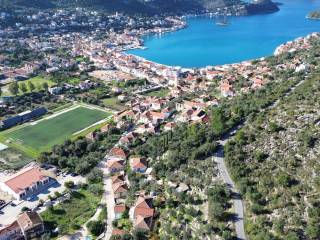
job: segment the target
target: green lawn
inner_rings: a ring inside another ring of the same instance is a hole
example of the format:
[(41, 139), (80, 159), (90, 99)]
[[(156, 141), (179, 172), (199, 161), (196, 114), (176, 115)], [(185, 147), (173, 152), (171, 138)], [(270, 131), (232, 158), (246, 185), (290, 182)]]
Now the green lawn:
[[(48, 86), (50, 87), (56, 84), (51, 80), (46, 78), (45, 78), (41, 76), (38, 76), (31, 78), (27, 80), (18, 82), (19, 86), (21, 83), (25, 83), (28, 89), (28, 82), (32, 82), (36, 88), (35, 91), (38, 91), (38, 86), (42, 86), (43, 83), (47, 82)], [(8, 88), (8, 84), (7, 86), (2, 87), (3, 94), (1, 95), (4, 96), (9, 96), (13, 95), (9, 92)], [(23, 94), (20, 90), (18, 95), (22, 95)], [(29, 88), (28, 91), (29, 93)]]
[(6, 138), (13, 140), (15, 146), (20, 145), (25, 148), (34, 150), (38, 152), (46, 151), (50, 150), (53, 145), (61, 143), (65, 140), (71, 138), (73, 134), (84, 129), (101, 120), (111, 115), (110, 114), (101, 110), (94, 109), (90, 109), (85, 107), (79, 107), (69, 111), (52, 118), (43, 120), (34, 125), (29, 125), (7, 133), (5, 133)]
[(121, 111), (125, 109), (125, 105), (120, 102), (117, 98), (118, 97), (114, 97), (112, 98), (107, 98), (102, 100), (102, 101), (107, 108), (113, 109), (119, 111)]
[(9, 169), (17, 170), (21, 168), (32, 161), (33, 161), (33, 159), (22, 152), (10, 147), (10, 148), (0, 151), (0, 170), (4, 170)]
[(27, 84), (28, 87), (28, 82), (32, 82), (35, 86), (40, 85), (41, 85), (46, 82), (48, 83), (49, 87), (55, 85), (55, 84), (52, 80), (45, 78), (41, 76), (38, 76), (34, 77), (24, 81), (23, 82)]
[(81, 188), (78, 192), (73, 192), (70, 200), (62, 203), (56, 206), (52, 209), (53, 210), (49, 209), (40, 214), (43, 219), (47, 229), (53, 229), (57, 227), (59, 228), (59, 234), (61, 235), (69, 233), (73, 233), (77, 229), (93, 216), (99, 204), (102, 196), (98, 194), (94, 194), (89, 191)]
[(161, 97), (159, 98), (163, 97), (166, 97), (168, 95), (169, 91), (168, 89), (163, 89), (165, 88), (158, 90), (149, 92), (144, 95), (150, 96)]

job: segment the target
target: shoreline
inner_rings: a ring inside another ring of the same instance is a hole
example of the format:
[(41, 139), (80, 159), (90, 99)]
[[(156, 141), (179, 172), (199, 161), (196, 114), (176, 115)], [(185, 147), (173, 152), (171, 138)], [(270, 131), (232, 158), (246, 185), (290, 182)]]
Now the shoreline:
[[(199, 67), (186, 67), (179, 65), (168, 65), (152, 61), (145, 58), (132, 53), (128, 53), (127, 51), (136, 50), (140, 49), (141, 50), (146, 50), (149, 48), (144, 45), (144, 37), (160, 35), (164, 34), (171, 33), (184, 29), (188, 27), (187, 19), (200, 17), (211, 18), (219, 15), (212, 13), (204, 13), (202, 14), (190, 14), (177, 17), (182, 24), (174, 26), (170, 29), (162, 29), (161, 33), (154, 32), (150, 32), (144, 33), (139, 36), (139, 42), (142, 43), (138, 46), (131, 46), (131, 48), (121, 50), (120, 52), (124, 54), (132, 55), (138, 59), (154, 63), (160, 65), (172, 68), (176, 67), (186, 69), (203, 69), (209, 67), (217, 67), (230, 65), (237, 64), (244, 62), (259, 60), (267, 57), (277, 55), (277, 50), (282, 46), (299, 38), (303, 38), (307, 36), (311, 35), (315, 33), (319, 33), (320, 31), (316, 32), (311, 32), (306, 35), (297, 37), (291, 40), (282, 43), (274, 48), (274, 50), (268, 55), (263, 56), (250, 59), (246, 59), (242, 61), (230, 63), (203, 66)], [(306, 19), (308, 19), (316, 21), (320, 21), (320, 18), (313, 18), (306, 15)], [(231, 15), (235, 18), (236, 16)]]
[[(292, 43), (300, 39), (307, 39), (312, 36), (316, 35), (320, 37), (320, 31), (318, 32), (314, 32), (307, 34), (308, 35), (298, 37), (289, 41), (283, 43), (276, 47), (273, 52), (269, 55), (267, 55), (260, 57), (254, 58), (232, 63), (214, 65), (210, 65), (201, 67), (186, 67), (174, 65), (168, 65), (152, 61), (140, 56), (134, 54), (126, 53), (125, 51), (121, 51), (122, 54), (127, 54), (133, 56), (137, 59), (141, 61), (146, 61), (152, 63), (156, 65), (162, 66), (170, 68), (179, 68), (183, 69), (200, 70), (210, 68), (215, 68), (231, 66), (241, 64), (246, 62), (259, 61), (263, 60), (267, 57), (272, 56), (276, 56), (284, 52), (283, 48)], [(138, 49), (139, 48), (135, 48), (131, 50)]]
[(310, 20), (319, 21), (320, 21), (320, 17), (316, 17), (306, 16), (306, 19)]

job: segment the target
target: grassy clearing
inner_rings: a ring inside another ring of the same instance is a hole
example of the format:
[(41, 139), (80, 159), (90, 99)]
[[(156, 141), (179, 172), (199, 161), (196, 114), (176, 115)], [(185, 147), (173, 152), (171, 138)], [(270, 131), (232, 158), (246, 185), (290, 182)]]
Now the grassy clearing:
[(47, 83), (49, 87), (55, 85), (55, 83), (51, 80), (47, 78), (45, 78), (41, 76), (38, 76), (31, 78), (22, 82), (26, 83), (28, 85), (29, 82), (31, 82), (36, 86), (41, 85), (46, 82)]
[(34, 125), (30, 125), (19, 127), (5, 132), (0, 136), (0, 140), (6, 140), (5, 143), (8, 144), (8, 139), (10, 140), (9, 145), (22, 150), (32, 156), (36, 155), (41, 152), (50, 150), (53, 145), (61, 143), (66, 140), (71, 138), (72, 134), (73, 134), (86, 128), (97, 122), (106, 118), (112, 114), (95, 109), (90, 109), (82, 106), (66, 112), (52, 118), (40, 121)]
[(17, 170), (24, 166), (32, 161), (34, 159), (28, 156), (24, 153), (23, 152), (12, 148), (9, 148), (2, 151), (0, 151), (0, 169), (3, 170), (10, 169)]
[[(31, 78), (27, 80), (18, 82), (19, 86), (21, 83), (25, 83), (27, 87), (28, 88), (28, 83), (31, 82), (32, 82), (36, 89), (34, 90), (38, 92), (39, 86), (42, 88), (43, 83), (47, 83), (50, 88), (52, 86), (56, 84), (50, 79), (46, 78), (45, 78), (41, 76), (38, 76)], [(2, 96), (12, 96), (8, 89), (8, 85), (7, 85), (3, 87), (2, 88), (3, 93)], [(18, 95), (22, 95), (24, 93), (21, 91), (19, 91)], [(28, 92), (30, 92), (29, 89), (28, 90)]]
[(76, 230), (94, 215), (97, 208), (101, 200), (101, 194), (95, 194), (85, 189), (81, 189), (78, 191), (71, 194), (71, 199), (60, 204), (53, 207), (53, 209), (49, 209), (40, 214), (43, 219), (48, 230), (49, 229), (55, 229), (57, 226), (59, 229), (59, 234), (62, 235), (69, 233), (72, 233)]
[(149, 96), (153, 96), (161, 98), (166, 97), (168, 95), (169, 91), (168, 89), (162, 88), (162, 89), (154, 91), (149, 92), (144, 95)]
[(81, 81), (79, 77), (68, 77), (70, 78), (66, 78), (65, 81), (67, 83), (74, 85), (79, 84)]
[(115, 97), (111, 98), (107, 98), (102, 100), (104, 104), (107, 108), (113, 109), (119, 111), (121, 111), (125, 109), (124, 103), (123, 105), (121, 102), (116, 98), (118, 97)]

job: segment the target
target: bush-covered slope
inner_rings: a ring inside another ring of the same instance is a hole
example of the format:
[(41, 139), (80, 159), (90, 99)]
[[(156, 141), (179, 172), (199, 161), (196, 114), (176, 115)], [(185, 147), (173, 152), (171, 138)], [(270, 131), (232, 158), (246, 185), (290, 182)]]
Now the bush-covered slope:
[[(10, 9), (14, 10), (24, 8), (36, 8), (40, 9), (55, 8), (66, 8), (81, 7), (97, 9), (103, 9), (107, 12), (113, 12), (142, 13), (154, 14), (165, 13), (175, 13), (182, 14), (190, 12), (203, 11), (207, 10), (209, 11), (213, 11), (217, 9), (235, 5), (244, 4), (241, 0), (153, 0), (149, 1), (141, 0), (35, 0), (31, 1), (27, 0), (0, 0), (0, 9)], [(265, 8), (268, 13), (278, 7), (269, 0), (262, 0), (261, 2), (254, 4), (250, 4), (246, 6), (248, 13), (253, 14), (263, 12)]]
[[(320, 79), (319, 70), (315, 70), (314, 74), (308, 78), (283, 99), (273, 108), (261, 113), (245, 126), (225, 148), (226, 160), (233, 176), (244, 197), (246, 208), (246, 232), (250, 239), (275, 239), (279, 240), (296, 239), (320, 239), (320, 157)], [(318, 53), (319, 49), (319, 44), (311, 51), (305, 53), (310, 55), (309, 60), (319, 65), (320, 61)]]

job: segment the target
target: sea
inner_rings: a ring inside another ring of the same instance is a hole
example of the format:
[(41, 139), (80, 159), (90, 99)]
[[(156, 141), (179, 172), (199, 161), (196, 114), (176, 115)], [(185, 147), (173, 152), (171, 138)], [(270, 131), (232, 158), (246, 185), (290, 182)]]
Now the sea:
[(234, 63), (272, 55), (277, 47), (282, 44), (313, 32), (320, 32), (320, 20), (311, 20), (306, 18), (307, 14), (314, 10), (320, 10), (320, 0), (275, 0), (279, 3), (280, 10), (276, 13), (250, 16), (228, 17), (228, 26), (220, 26), (216, 23), (222, 20), (215, 17), (189, 17), (186, 19), (188, 27), (181, 30), (160, 35), (149, 35), (144, 37), (145, 50), (139, 49), (129, 50), (128, 53), (143, 57), (151, 61), (157, 62), (165, 65), (187, 67), (185, 68), (212, 66)]

